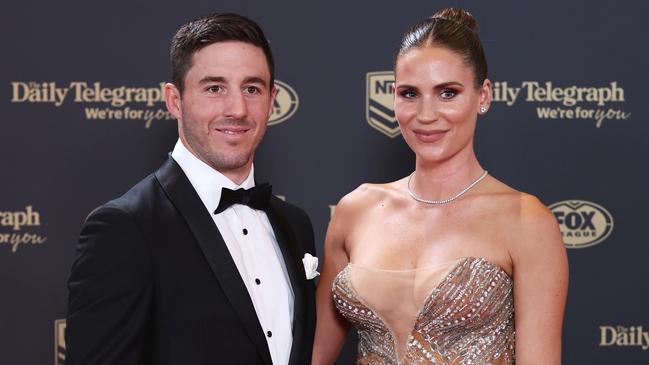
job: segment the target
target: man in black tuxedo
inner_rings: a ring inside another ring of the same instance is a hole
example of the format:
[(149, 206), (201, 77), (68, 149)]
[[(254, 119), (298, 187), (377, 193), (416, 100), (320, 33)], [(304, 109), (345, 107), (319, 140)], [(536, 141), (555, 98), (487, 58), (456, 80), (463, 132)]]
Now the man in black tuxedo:
[(255, 185), (253, 162), (254, 152), (264, 134), (275, 96), (273, 58), (266, 38), (256, 23), (237, 14), (213, 14), (183, 25), (173, 38), (171, 47), (172, 83), (165, 85), (166, 107), (178, 121), (179, 139), (170, 157), (157, 171), (140, 182), (124, 195), (93, 211), (83, 226), (69, 282), (69, 304), (66, 339), (68, 365), (116, 364), (196, 365), (209, 364), (310, 364), (315, 322), (314, 284), (307, 280), (316, 274), (303, 266), (303, 258), (314, 252), (314, 238), (310, 220), (302, 210), (271, 195), (270, 185)]

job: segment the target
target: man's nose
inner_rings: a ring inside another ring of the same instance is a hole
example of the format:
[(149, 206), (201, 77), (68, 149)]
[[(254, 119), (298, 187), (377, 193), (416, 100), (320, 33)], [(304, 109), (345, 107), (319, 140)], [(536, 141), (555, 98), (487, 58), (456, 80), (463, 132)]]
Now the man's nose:
[(245, 97), (241, 91), (234, 91), (229, 93), (227, 98), (224, 112), (224, 116), (235, 119), (239, 119), (244, 118), (247, 114), (247, 106)]

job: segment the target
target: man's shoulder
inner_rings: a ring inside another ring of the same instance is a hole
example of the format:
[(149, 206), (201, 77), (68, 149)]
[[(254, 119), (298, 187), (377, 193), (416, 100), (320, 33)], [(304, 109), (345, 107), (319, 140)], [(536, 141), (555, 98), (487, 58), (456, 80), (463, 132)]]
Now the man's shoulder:
[(292, 218), (309, 219), (308, 215), (305, 210), (298, 206), (276, 196), (271, 196), (270, 204), (274, 206), (285, 215)]
[(137, 215), (147, 208), (151, 206), (152, 201), (159, 198), (160, 187), (153, 172), (145, 177), (120, 196), (110, 200), (92, 210), (88, 215), (88, 218), (99, 211), (121, 213), (129, 215)]

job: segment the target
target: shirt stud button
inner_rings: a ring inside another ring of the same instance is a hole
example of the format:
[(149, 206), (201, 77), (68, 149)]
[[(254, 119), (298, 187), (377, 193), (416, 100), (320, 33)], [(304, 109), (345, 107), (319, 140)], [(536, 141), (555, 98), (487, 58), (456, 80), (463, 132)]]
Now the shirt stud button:
[(261, 282), (259, 278), (256, 278), (255, 281), (256, 284), (259, 285), (261, 284)]
[(266, 335), (268, 336), (266, 337), (270, 337), (268, 338), (272, 337), (272, 332), (271, 331), (267, 331)]
[(245, 228), (243, 228), (242, 232), (245, 236), (246, 235), (248, 234), (248, 230)]

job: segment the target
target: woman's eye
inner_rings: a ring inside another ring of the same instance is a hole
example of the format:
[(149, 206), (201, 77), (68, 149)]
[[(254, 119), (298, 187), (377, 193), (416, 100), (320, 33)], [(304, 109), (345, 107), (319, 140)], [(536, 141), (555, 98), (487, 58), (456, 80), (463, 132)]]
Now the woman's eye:
[(405, 98), (410, 99), (417, 97), (417, 93), (413, 90), (403, 90), (400, 94), (401, 96)]
[(457, 93), (455, 90), (451, 89), (445, 89), (441, 92), (440, 96), (445, 99), (449, 99), (454, 97)]

